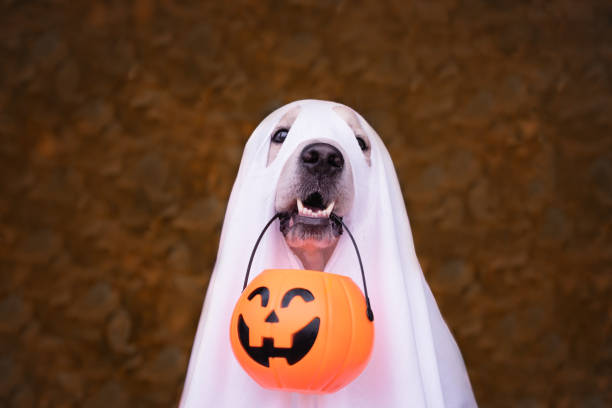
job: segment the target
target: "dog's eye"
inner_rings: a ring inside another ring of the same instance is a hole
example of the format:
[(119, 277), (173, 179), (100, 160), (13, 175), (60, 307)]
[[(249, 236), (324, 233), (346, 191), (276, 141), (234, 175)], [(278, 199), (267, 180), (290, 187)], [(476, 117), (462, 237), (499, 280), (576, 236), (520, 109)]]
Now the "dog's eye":
[(362, 151), (366, 151), (368, 148), (368, 147), (365, 141), (362, 137), (358, 136), (356, 138), (360, 147)]
[(273, 143), (279, 143), (279, 144), (284, 142), (288, 134), (289, 129), (281, 128), (276, 131), (273, 135), (271, 139)]

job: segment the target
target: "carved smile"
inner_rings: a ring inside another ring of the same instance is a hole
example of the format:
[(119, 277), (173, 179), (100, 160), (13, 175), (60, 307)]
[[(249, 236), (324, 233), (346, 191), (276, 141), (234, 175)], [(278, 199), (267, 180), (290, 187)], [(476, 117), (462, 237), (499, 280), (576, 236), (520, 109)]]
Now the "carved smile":
[(249, 328), (240, 314), (238, 323), (238, 333), (240, 342), (243, 348), (252, 359), (263, 366), (269, 367), (269, 358), (280, 357), (284, 357), (289, 365), (293, 365), (302, 359), (311, 349), (314, 344), (318, 334), (320, 322), (320, 318), (316, 317), (303, 328), (293, 335), (293, 344), (291, 348), (275, 348), (273, 338), (263, 338), (263, 345), (260, 347), (251, 347), (249, 344)]

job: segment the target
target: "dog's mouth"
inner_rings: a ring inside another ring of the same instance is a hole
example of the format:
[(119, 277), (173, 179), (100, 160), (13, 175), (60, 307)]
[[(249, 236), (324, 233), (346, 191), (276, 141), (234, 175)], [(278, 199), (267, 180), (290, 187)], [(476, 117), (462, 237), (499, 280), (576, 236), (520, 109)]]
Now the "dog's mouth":
[(342, 233), (342, 224), (335, 219), (330, 217), (336, 204), (335, 200), (325, 200), (321, 192), (316, 191), (307, 195), (303, 198), (296, 198), (295, 205), (287, 211), (281, 213), (280, 220), (280, 229), (290, 247), (299, 247), (309, 244), (319, 247), (326, 247), (332, 244)]
[(317, 219), (328, 219), (335, 205), (335, 201), (331, 201), (328, 205), (324, 204), (322, 195), (318, 192), (310, 194), (303, 202), (299, 197), (296, 201), (298, 216), (303, 217)]

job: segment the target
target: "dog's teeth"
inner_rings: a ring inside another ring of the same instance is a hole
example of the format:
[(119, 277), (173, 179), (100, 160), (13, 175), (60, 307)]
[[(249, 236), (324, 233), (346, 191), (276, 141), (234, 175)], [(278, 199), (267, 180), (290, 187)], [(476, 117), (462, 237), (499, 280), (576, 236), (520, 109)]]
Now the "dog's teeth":
[(325, 215), (328, 217), (329, 217), (334, 207), (335, 203), (335, 201), (332, 201), (324, 211)]
[(297, 205), (298, 214), (304, 216), (315, 218), (320, 218), (329, 217), (335, 205), (335, 201), (329, 204), (326, 209), (320, 209), (314, 210), (309, 208), (304, 205), (300, 198), (296, 199)]

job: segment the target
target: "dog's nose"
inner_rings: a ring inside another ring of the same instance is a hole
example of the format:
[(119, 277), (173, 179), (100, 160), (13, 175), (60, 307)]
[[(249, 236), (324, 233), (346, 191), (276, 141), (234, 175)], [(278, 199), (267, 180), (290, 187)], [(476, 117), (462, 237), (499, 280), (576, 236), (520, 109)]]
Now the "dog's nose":
[(342, 171), (344, 164), (344, 160), (340, 151), (335, 147), (326, 143), (315, 143), (306, 146), (301, 153), (301, 163), (303, 167), (313, 174), (330, 176)]

